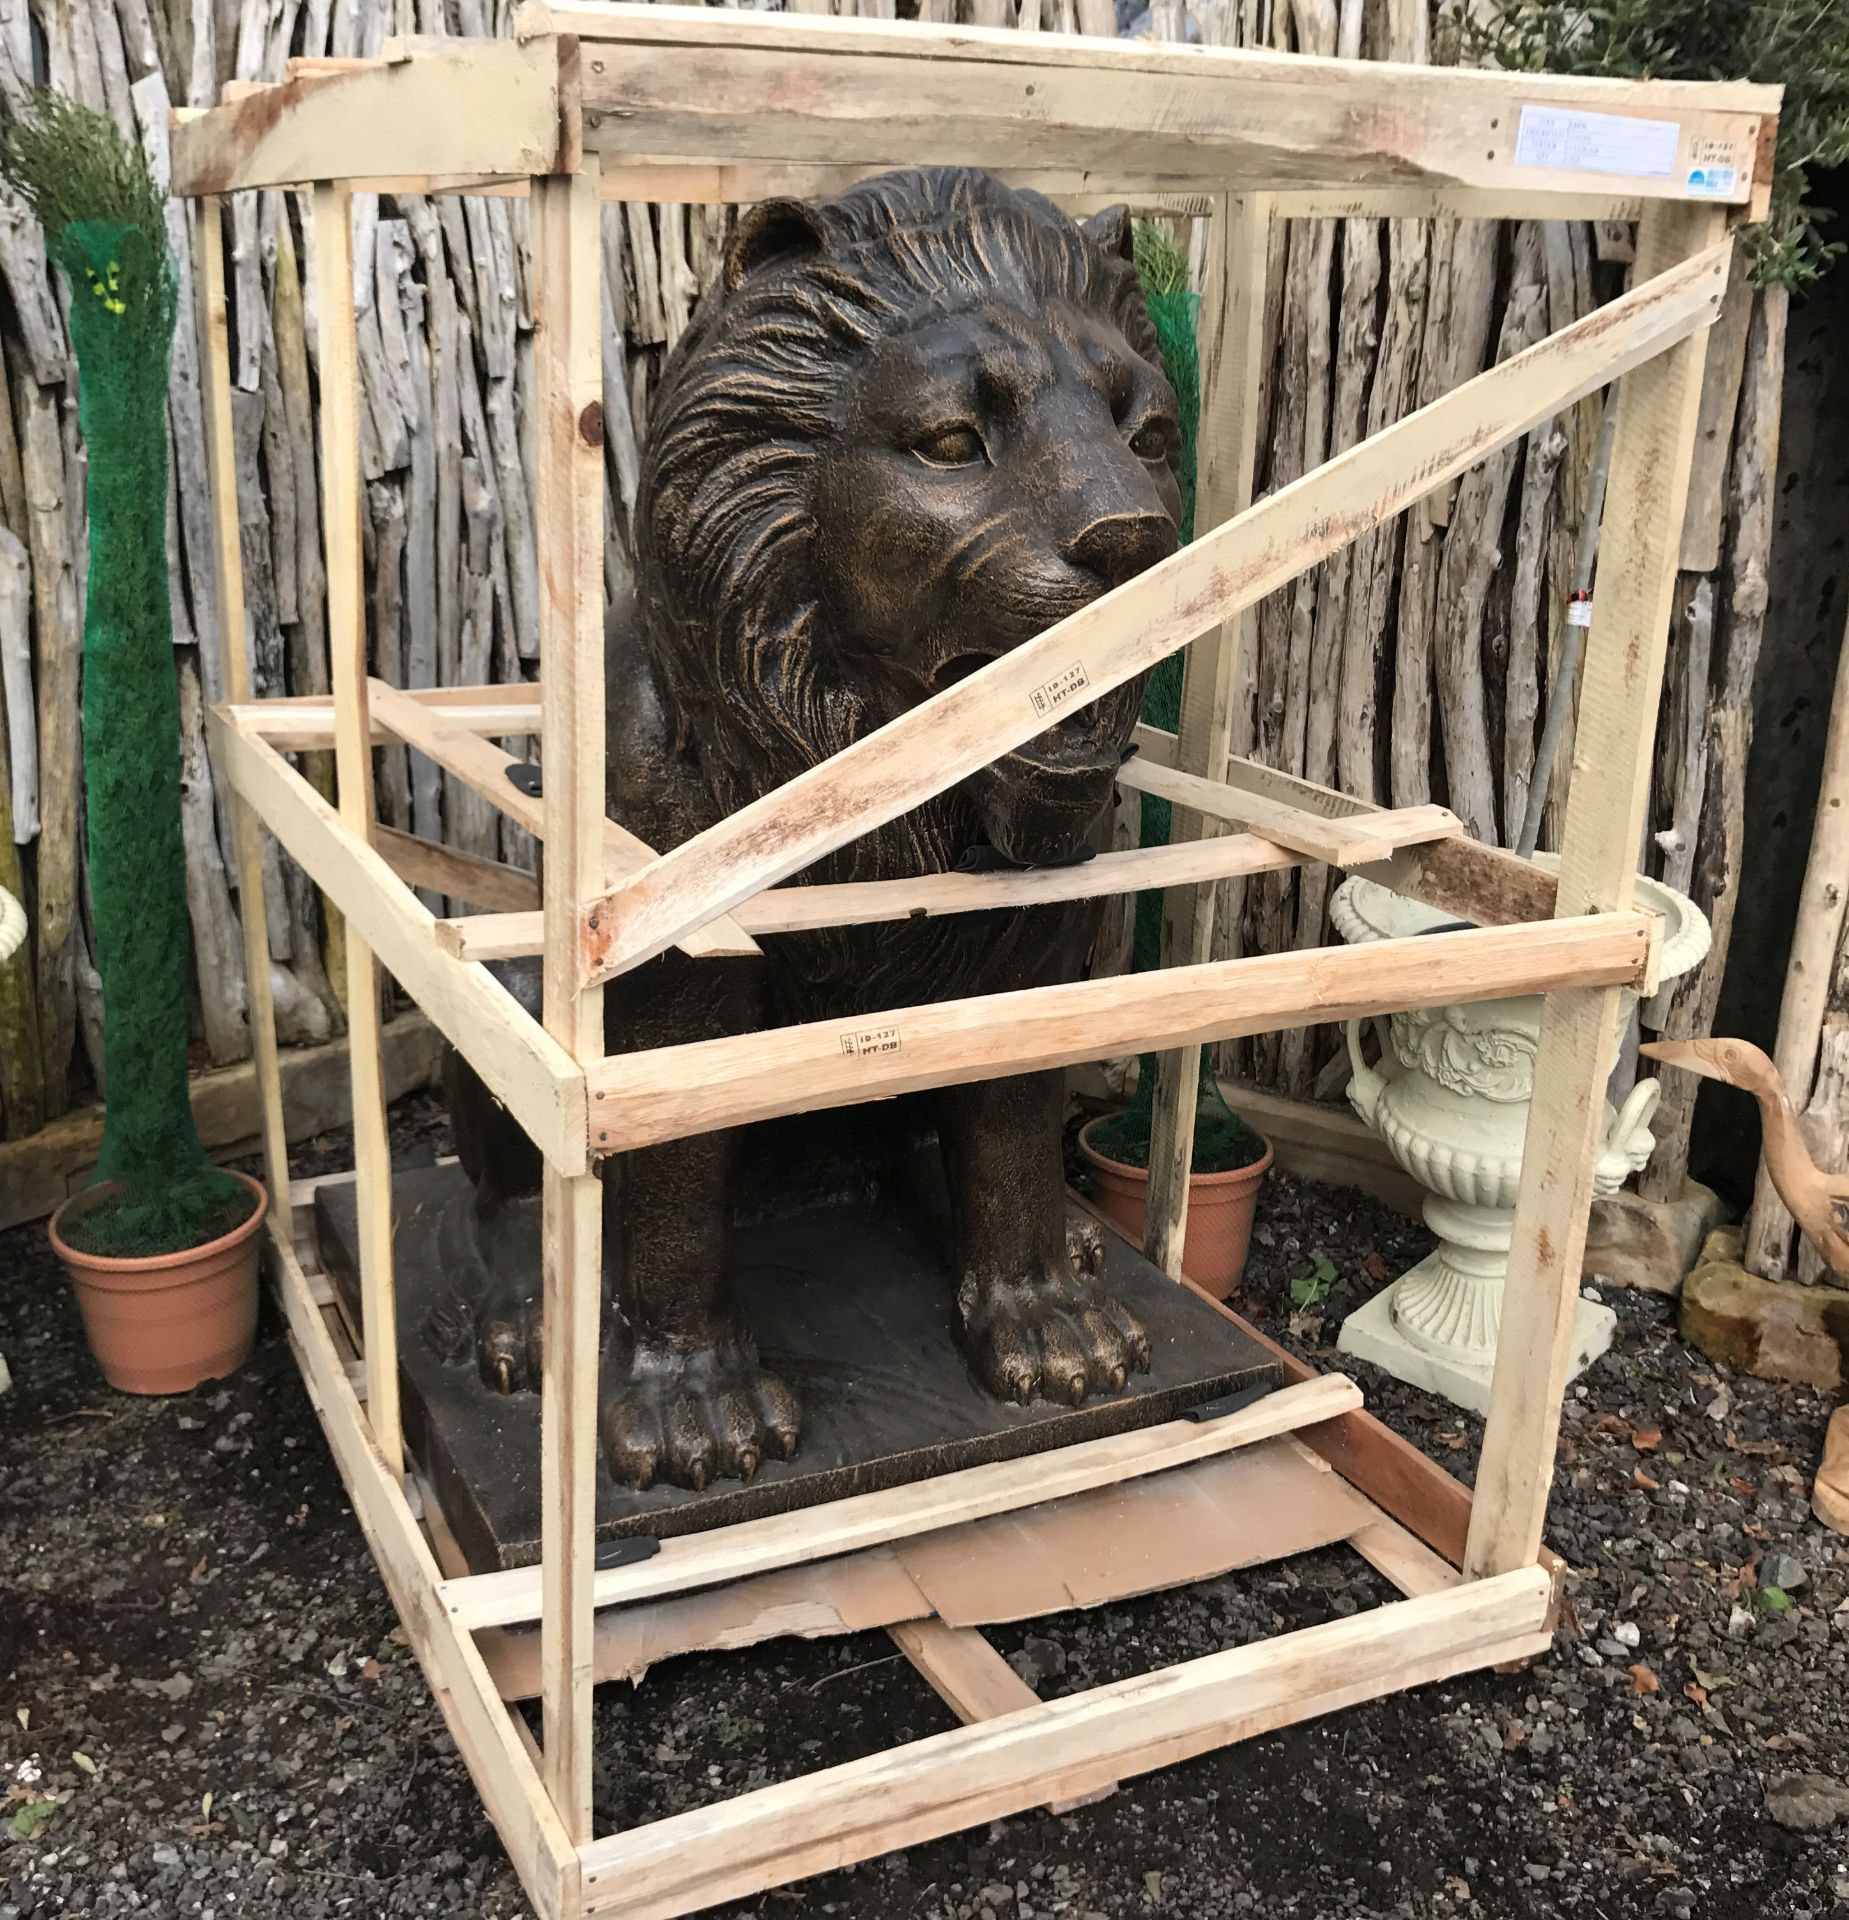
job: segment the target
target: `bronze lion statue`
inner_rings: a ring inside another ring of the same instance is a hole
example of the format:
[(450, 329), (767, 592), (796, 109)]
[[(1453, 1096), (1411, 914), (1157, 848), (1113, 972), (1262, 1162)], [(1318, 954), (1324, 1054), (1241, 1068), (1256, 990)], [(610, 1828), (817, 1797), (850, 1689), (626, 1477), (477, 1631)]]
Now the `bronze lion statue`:
[[(608, 809), (657, 848), (674, 846), (1172, 553), (1179, 519), (1177, 412), (1133, 265), (1123, 209), (1076, 224), (1045, 199), (970, 170), (893, 172), (815, 205), (772, 200), (742, 215), (718, 276), (667, 362), (651, 419), (636, 509), (637, 591), (608, 618)], [(802, 1414), (791, 1390), (760, 1363), (731, 1295), (735, 1184), (756, 1129), (699, 1135), (607, 1163), (605, 1261), (611, 1300), (602, 1421), (607, 1466), (624, 1483), (702, 1486), (796, 1450)], [(1114, 1392), (1149, 1360), (1143, 1328), (1095, 1282), (1098, 1248), (1068, 1242), (1061, 1161), (1062, 1077), (1051, 1071), (946, 1088), (932, 1098), (956, 1238), (954, 1298), (969, 1361), (990, 1392), (1020, 1401)], [(1099, 918), (1095, 901), (764, 937), (762, 958), (690, 960), (673, 951), (618, 980), (607, 995), (612, 1052), (1072, 979), (1085, 967)], [(1066, 863), (1101, 846), (1144, 685), (1139, 679), (1086, 706), (926, 805), (816, 864), (803, 881), (888, 879), (973, 865)], [(458, 1270), (477, 1276), (476, 1349), (483, 1376), (504, 1391), (538, 1384), (538, 1305), (504, 1280), (513, 1239), (531, 1239), (537, 1157), (464, 1066), (451, 1063), (457, 1147), (478, 1188)]]

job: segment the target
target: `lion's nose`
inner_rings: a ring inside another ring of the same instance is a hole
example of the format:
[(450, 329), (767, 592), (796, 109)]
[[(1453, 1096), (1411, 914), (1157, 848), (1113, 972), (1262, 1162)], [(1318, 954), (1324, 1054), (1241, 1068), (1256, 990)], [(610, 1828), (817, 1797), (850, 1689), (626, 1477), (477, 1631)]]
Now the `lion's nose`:
[(1166, 514), (1154, 512), (1124, 512), (1099, 518), (1063, 546), (1063, 557), (1072, 565), (1096, 575), (1109, 587), (1120, 585), (1175, 552), (1178, 543), (1175, 526)]

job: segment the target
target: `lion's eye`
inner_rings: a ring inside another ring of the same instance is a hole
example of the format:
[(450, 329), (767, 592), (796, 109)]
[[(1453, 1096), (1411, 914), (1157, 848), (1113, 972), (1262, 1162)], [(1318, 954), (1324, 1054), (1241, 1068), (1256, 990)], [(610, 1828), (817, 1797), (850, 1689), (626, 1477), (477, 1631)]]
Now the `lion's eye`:
[(1146, 461), (1164, 461), (1171, 457), (1174, 444), (1174, 430), (1170, 422), (1154, 419), (1145, 423), (1131, 438), (1130, 445), (1133, 452)]
[(913, 448), (916, 457), (926, 464), (937, 468), (950, 469), (965, 467), (981, 462), (985, 457), (985, 448), (981, 437), (972, 426), (958, 425), (937, 431), (918, 441)]

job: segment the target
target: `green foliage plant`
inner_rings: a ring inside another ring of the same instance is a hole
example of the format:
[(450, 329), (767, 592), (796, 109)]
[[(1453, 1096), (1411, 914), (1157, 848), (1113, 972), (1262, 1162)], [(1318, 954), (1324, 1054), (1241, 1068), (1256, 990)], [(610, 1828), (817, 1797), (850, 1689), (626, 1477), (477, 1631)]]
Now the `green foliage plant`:
[(248, 1191), (208, 1161), (193, 1122), (188, 1089), (188, 934), (181, 807), (180, 720), (165, 548), (168, 359), (175, 318), (177, 275), (166, 233), (163, 197), (142, 155), (107, 118), (53, 93), (38, 93), (0, 125), (0, 174), (37, 215), (70, 291), (69, 325), (80, 374), (79, 419), (88, 456), (89, 555), (84, 623), (82, 708), (88, 864), (105, 1023), (106, 1119), (96, 1178), (107, 1190), (69, 1226), (71, 1242), (92, 1253), (138, 1256), (177, 1252), (214, 1239), (249, 1217)]
[(1569, 4), (1567, 0), (1503, 0), (1486, 12), (1465, 16), (1458, 27), (1462, 52), (1506, 68), (1622, 78), (1715, 80), (1742, 79), (1784, 86), (1769, 218), (1746, 233), (1756, 283), (1797, 288), (1822, 276), (1845, 248), (1824, 235), (1833, 213), (1810, 199), (1815, 173), (1849, 163), (1849, 5), (1843, 0), (1610, 0), (1598, 5)]

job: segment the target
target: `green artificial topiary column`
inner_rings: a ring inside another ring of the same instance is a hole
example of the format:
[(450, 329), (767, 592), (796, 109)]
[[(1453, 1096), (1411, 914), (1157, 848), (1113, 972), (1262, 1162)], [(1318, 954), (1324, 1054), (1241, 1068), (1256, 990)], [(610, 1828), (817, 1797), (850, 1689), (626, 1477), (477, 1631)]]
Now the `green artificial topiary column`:
[(88, 859), (105, 1026), (106, 1119), (97, 1177), (117, 1190), (73, 1225), (73, 1241), (98, 1254), (146, 1255), (183, 1250), (215, 1238), (249, 1215), (247, 1191), (208, 1161), (195, 1128), (188, 1095), (188, 932), (181, 811), (180, 721), (165, 549), (167, 362), (175, 319), (176, 274), (164, 227), (163, 198), (140, 155), (105, 117), (52, 94), (39, 94), (0, 130), (0, 171), (33, 207), (70, 289), (70, 329), (80, 372), (79, 419), (88, 456), (89, 554), (83, 652), (83, 725)]

